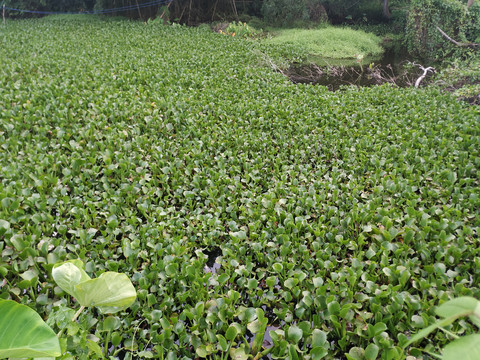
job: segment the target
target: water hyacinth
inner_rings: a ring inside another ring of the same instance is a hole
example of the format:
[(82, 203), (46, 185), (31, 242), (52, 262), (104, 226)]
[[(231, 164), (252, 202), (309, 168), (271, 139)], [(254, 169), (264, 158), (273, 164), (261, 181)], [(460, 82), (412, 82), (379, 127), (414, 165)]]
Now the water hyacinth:
[[(321, 86), (297, 85), (265, 65), (266, 56), (275, 62), (290, 49), (217, 34), (206, 29), (126, 21), (63, 17), (10, 22), (1, 30), (0, 77), (0, 249), (1, 299), (13, 299), (35, 308), (57, 332), (64, 318), (72, 317), (62, 291), (50, 275), (54, 264), (78, 258), (85, 262), (84, 273), (93, 280), (108, 272), (122, 272), (132, 280), (137, 296), (132, 306), (97, 324), (96, 313), (85, 313), (79, 320), (87, 331), (76, 347), (63, 344), (74, 358), (98, 357), (92, 341), (103, 336), (102, 329), (108, 329), (113, 353), (120, 358), (262, 358), (318, 359), (327, 358), (396, 358), (411, 334), (434, 322), (433, 306), (457, 296), (479, 297), (479, 134), (479, 110), (457, 102), (454, 98), (435, 89), (400, 89), (389, 85), (367, 88), (345, 87), (334, 93)], [(441, 333), (432, 333), (425, 343), (434, 352), (448, 342)], [(83, 334), (74, 326), (64, 333), (72, 339)], [(473, 325), (464, 323), (465, 332), (472, 332)]]

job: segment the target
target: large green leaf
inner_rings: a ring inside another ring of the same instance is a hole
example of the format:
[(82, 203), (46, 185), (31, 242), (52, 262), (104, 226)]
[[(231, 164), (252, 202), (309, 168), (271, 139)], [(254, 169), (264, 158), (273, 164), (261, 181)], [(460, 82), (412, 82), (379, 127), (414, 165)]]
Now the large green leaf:
[(0, 359), (18, 357), (55, 357), (61, 355), (60, 347), (58, 339), (56, 335), (53, 331), (34, 310), (24, 305), (19, 304), (14, 301), (8, 300), (0, 300)]
[(85, 281), (90, 280), (90, 278), (83, 269), (83, 263), (79, 259), (57, 264), (52, 268), (52, 276), (55, 281), (60, 288), (77, 299), (77, 301), (79, 296), (76, 291), (76, 286), (80, 283)]
[(438, 307), (436, 310), (437, 315), (445, 318), (423, 329), (412, 337), (408, 342), (403, 345), (404, 348), (421, 339), (427, 336), (436, 329), (449, 325), (459, 318), (466, 316), (468, 316), (475, 322), (480, 313), (480, 302), (474, 298), (470, 297), (460, 297), (446, 302)]
[(448, 344), (443, 350), (442, 359), (447, 360), (456, 360), (460, 359), (465, 360), (476, 360), (480, 359), (480, 334), (474, 334), (472, 335), (464, 336)]
[(99, 308), (102, 313), (114, 313), (122, 310), (132, 305), (136, 298), (136, 292), (129, 278), (124, 274), (113, 272), (108, 272), (101, 274), (97, 279), (91, 279), (83, 269), (83, 263), (79, 260), (74, 260), (55, 265), (52, 271), (52, 275), (56, 283), (65, 291), (77, 299), (80, 305), (88, 307), (95, 306)]
[(457, 318), (458, 317), (448, 317), (450, 318), (443, 319), (423, 329), (413, 336), (412, 336), (410, 340), (401, 347), (405, 348), (429, 335), (430, 333), (439, 328), (442, 327), (449, 325), (454, 322)]
[(446, 302), (439, 306), (436, 310), (437, 315), (446, 318), (456, 316), (454, 317), (458, 317), (465, 316), (475, 314), (480, 317), (480, 301), (472, 297), (459, 297)]
[(89, 307), (90, 306), (95, 306), (99, 308), (102, 313), (112, 313), (120, 311), (132, 305), (136, 298), (136, 292), (129, 278), (124, 274), (113, 272), (105, 272), (95, 279), (88, 280), (77, 285), (76, 287), (77, 299), (81, 305)]

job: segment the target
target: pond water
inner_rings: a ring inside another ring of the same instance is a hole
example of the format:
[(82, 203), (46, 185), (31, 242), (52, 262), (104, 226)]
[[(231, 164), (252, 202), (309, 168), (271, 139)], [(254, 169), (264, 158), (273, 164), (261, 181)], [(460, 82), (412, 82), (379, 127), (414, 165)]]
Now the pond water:
[[(293, 83), (307, 83), (327, 86), (330, 90), (335, 91), (341, 87), (346, 85), (367, 86), (380, 85), (384, 83), (390, 83), (401, 87), (414, 86), (415, 82), (423, 73), (421, 65), (408, 60), (405, 51), (396, 52), (392, 49), (385, 52), (381, 58), (365, 58), (360, 61), (352, 59), (330, 59), (318, 57), (309, 57), (309, 64), (292, 64), (286, 74)], [(423, 82), (424, 85), (434, 72), (429, 72)]]

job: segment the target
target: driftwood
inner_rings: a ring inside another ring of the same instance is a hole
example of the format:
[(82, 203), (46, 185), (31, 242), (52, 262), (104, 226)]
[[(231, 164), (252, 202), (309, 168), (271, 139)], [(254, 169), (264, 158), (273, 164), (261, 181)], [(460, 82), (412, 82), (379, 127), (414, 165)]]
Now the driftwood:
[(462, 47), (470, 47), (474, 48), (480, 46), (480, 44), (474, 43), (460, 43), (453, 39), (444, 32), (440, 27), (436, 26), (436, 29), (440, 32), (443, 37), (457, 46)]
[(423, 72), (423, 74), (416, 80), (415, 84), (415, 88), (418, 88), (420, 84), (426, 76), (427, 75), (429, 71), (433, 72), (436, 70), (432, 67), (428, 67), (426, 68), (420, 65), (418, 65), (419, 67)]

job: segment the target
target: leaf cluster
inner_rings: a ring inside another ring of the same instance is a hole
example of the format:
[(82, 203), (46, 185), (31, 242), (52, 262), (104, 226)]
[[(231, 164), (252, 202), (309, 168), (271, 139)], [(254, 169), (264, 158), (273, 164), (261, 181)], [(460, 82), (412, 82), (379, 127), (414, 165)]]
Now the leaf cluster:
[[(395, 359), (410, 334), (435, 321), (433, 305), (457, 296), (479, 296), (480, 259), (478, 246), (480, 197), (479, 110), (459, 104), (454, 97), (434, 89), (401, 89), (390, 86), (366, 88), (345, 87), (334, 93), (321, 86), (295, 85), (269, 68), (259, 66), (262, 51), (275, 60), (285, 47), (266, 47), (251, 41), (181, 26), (152, 26), (126, 21), (13, 21), (0, 32), (0, 167), (0, 297), (31, 305), (41, 316), (75, 307), (74, 299), (64, 299), (64, 291), (76, 293), (86, 275), (93, 279), (112, 271), (125, 273), (138, 291), (134, 304), (112, 320), (111, 344), (126, 358), (151, 357), (172, 359), (237, 355), (252, 358), (269, 349), (272, 358), (366, 358)], [(68, 327), (73, 340), (65, 346), (77, 358), (95, 358), (87, 342), (111, 325), (98, 325), (95, 311), (79, 318), (83, 330)], [(78, 285), (62, 290), (50, 275), (56, 263), (80, 258), (86, 264)], [(442, 348), (447, 339), (435, 333), (424, 344)], [(454, 330), (472, 332), (472, 324), (459, 322)], [(57, 316), (50, 325), (59, 328), (67, 317)]]

